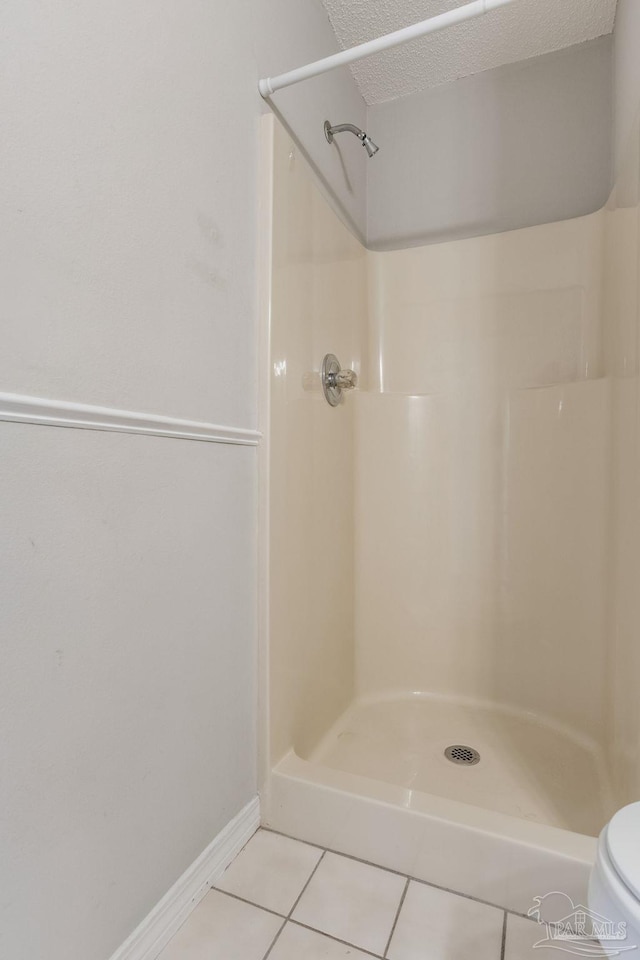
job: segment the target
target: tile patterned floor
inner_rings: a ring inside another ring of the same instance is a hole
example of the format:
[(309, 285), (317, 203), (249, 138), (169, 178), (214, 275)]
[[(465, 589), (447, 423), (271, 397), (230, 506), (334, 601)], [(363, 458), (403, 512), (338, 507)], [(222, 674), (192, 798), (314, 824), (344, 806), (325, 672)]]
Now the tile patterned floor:
[(501, 909), (299, 841), (260, 829), (181, 927), (158, 960), (371, 960), (500, 960), (544, 960), (545, 951), (533, 947), (543, 935), (542, 928), (530, 920)]

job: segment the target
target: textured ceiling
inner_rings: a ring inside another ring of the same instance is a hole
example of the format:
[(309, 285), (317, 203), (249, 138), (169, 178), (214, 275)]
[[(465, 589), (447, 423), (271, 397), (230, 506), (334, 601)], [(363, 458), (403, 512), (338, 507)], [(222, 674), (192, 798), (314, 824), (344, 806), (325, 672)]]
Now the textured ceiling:
[[(502, 8), (476, 19), (353, 64), (352, 71), (366, 102), (372, 104), (411, 94), (427, 88), (502, 65), (527, 59), (601, 36), (613, 30), (617, 0), (519, 0), (511, 6)], [(346, 48), (462, 5), (469, 0), (322, 0), (340, 45)]]

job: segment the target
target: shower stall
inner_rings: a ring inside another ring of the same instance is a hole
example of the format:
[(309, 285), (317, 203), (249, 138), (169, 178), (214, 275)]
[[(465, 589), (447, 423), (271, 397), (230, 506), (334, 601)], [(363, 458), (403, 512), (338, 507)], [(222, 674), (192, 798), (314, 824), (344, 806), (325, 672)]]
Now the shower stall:
[[(387, 252), (368, 252), (345, 227), (321, 193), (306, 162), (277, 120), (264, 118), (262, 402), (264, 436), (262, 483), (262, 792), (264, 821), (275, 829), (525, 913), (535, 896), (554, 888), (582, 898), (598, 832), (616, 808), (637, 796), (638, 681), (640, 672), (633, 650), (640, 614), (632, 573), (637, 569), (637, 458), (638, 136), (607, 208), (587, 217), (488, 236)], [(332, 407), (323, 394), (320, 366), (328, 353), (358, 375), (358, 386)]]

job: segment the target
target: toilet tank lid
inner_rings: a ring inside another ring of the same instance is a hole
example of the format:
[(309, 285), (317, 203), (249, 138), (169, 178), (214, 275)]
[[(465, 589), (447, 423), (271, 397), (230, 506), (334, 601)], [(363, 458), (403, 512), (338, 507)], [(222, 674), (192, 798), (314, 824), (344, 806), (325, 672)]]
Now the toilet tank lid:
[(606, 836), (609, 855), (618, 873), (629, 889), (640, 899), (640, 802), (635, 802), (623, 808), (615, 814), (608, 826)]

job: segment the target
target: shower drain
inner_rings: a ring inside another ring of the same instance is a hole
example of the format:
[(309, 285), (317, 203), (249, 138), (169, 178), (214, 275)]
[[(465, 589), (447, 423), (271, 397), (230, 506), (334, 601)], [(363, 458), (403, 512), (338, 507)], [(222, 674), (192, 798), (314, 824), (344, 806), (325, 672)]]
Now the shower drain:
[(479, 752), (470, 746), (457, 744), (449, 746), (445, 749), (444, 754), (448, 760), (454, 763), (464, 765), (476, 765), (480, 760), (480, 756)]

